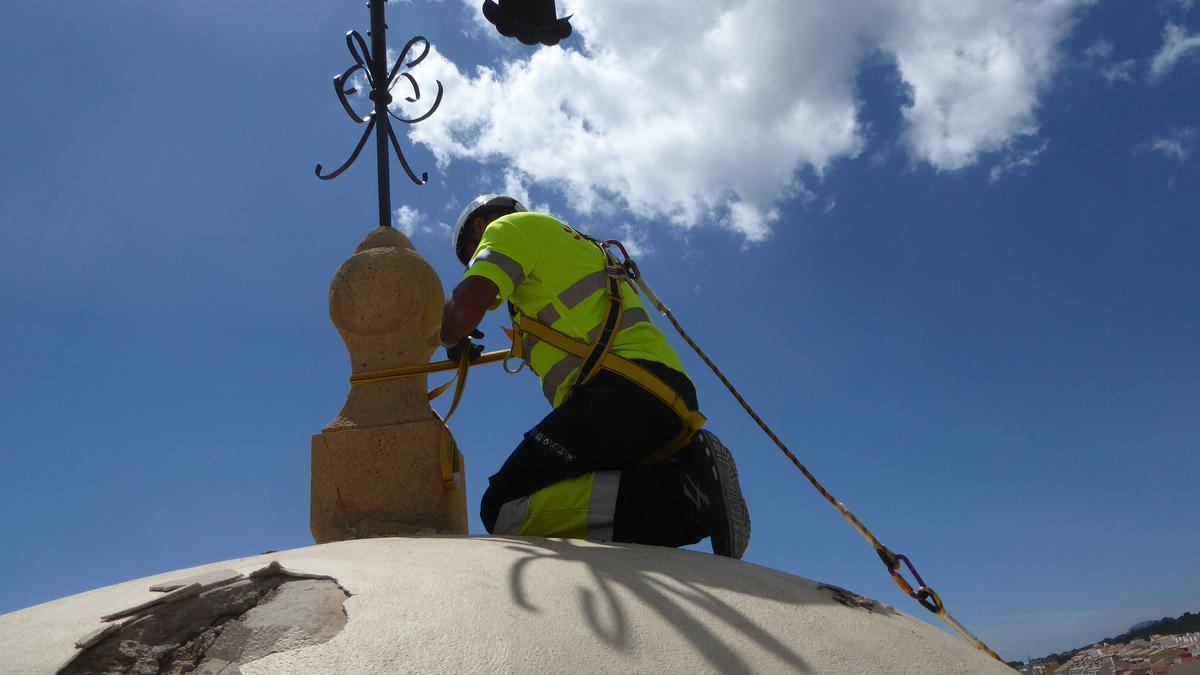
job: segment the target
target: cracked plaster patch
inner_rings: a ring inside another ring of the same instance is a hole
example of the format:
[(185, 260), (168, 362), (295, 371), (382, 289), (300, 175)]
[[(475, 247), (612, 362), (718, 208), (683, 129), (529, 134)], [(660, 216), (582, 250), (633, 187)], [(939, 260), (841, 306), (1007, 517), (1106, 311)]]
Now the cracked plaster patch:
[(877, 611), (889, 615), (897, 614), (896, 610), (892, 607), (838, 586), (830, 584), (818, 584), (817, 589), (830, 591), (834, 600), (847, 607), (864, 609), (873, 613)]
[[(113, 623), (80, 640), (80, 652), (59, 670), (59, 674), (158, 673), (197, 673), (205, 675), (237, 675), (240, 666), (274, 653), (325, 643), (341, 631), (348, 620), (343, 604), (350, 594), (331, 577), (290, 572), (274, 562), (246, 577), (226, 573), (207, 577), (215, 584), (205, 589), (200, 578), (184, 580), (173, 588), (190, 590), (191, 594), (173, 598), (169, 592), (154, 601), (108, 615), (129, 619), (120, 624)], [(164, 583), (155, 589), (172, 586)]]

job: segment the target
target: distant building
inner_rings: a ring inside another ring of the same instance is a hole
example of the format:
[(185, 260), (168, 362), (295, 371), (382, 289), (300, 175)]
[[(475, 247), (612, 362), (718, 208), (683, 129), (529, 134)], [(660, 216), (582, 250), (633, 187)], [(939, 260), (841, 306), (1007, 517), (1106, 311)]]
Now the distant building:
[(1091, 649), (1078, 654), (1055, 671), (1055, 675), (1114, 675), (1117, 671), (1113, 656), (1103, 654), (1101, 650)]
[(1200, 675), (1200, 659), (1194, 658), (1189, 658), (1176, 663), (1172, 664), (1166, 675)]
[(1200, 675), (1200, 632), (1176, 635), (1154, 635), (1151, 640), (1134, 640), (1128, 643), (1111, 645), (1106, 643), (1097, 644), (1080, 651), (1065, 663), (1058, 665), (1051, 661), (1032, 662), (1020, 671), (1029, 675)]
[(1048, 659), (1043, 661), (1031, 662), (1023, 672), (1029, 675), (1054, 675), (1060, 664), (1054, 659)]

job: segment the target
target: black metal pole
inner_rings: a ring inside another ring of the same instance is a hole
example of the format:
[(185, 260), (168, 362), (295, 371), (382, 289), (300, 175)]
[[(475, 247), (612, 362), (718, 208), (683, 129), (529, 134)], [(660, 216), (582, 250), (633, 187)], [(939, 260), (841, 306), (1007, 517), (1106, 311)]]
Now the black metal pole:
[[(371, 18), (371, 47), (357, 31), (349, 31), (345, 37), (346, 45), (355, 63), (333, 79), (335, 92), (346, 114), (357, 124), (367, 124), (348, 160), (328, 174), (322, 174), (322, 164), (316, 164), (315, 173), (320, 180), (332, 180), (347, 170), (358, 158), (373, 131), (376, 136), (379, 227), (391, 227), (389, 142), (407, 176), (417, 185), (428, 184), (428, 174), (424, 172), (418, 177), (406, 160), (391, 124), (391, 117), (404, 124), (415, 124), (427, 119), (438, 109), (443, 97), (443, 84), (438, 80), (433, 102), (425, 113), (412, 117), (396, 116), (388, 109), (393, 97), (389, 91), (398, 80), (407, 84), (413, 92), (405, 99), (413, 104), (423, 97), (417, 82), (408, 72), (401, 72), (402, 68), (411, 68), (421, 63), (430, 52), (431, 46), (426, 38), (419, 36), (412, 37), (401, 50), (394, 66), (389, 73), (386, 36), (385, 5), (388, 0), (368, 0)], [(364, 116), (358, 115), (348, 98), (359, 91), (347, 83), (358, 73), (366, 74), (370, 81), (373, 112)], [(413, 48), (419, 48), (419, 53), (412, 53)]]
[(369, 0), (371, 27), (371, 70), (373, 85), (370, 97), (374, 104), (374, 113), (377, 161), (379, 216), (380, 227), (391, 227), (389, 156), (389, 136), (390, 122), (388, 112), (388, 107), (392, 100), (388, 87), (388, 79), (385, 10), (386, 0)]

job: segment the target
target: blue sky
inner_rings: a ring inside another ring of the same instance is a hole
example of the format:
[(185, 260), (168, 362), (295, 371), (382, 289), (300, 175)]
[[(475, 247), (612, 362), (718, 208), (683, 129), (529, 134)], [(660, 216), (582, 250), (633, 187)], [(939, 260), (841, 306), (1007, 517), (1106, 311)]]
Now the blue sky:
[[(446, 82), (444, 106), (406, 142), (408, 158), (432, 183), (417, 189), (393, 169), (396, 216), (450, 289), (459, 275), (443, 228), (476, 192), (510, 189), (586, 231), (636, 242), (646, 277), (692, 333), (808, 466), (895, 551), (910, 555), (956, 616), (1010, 660), (1082, 645), (1144, 620), (1200, 608), (1197, 477), (1200, 466), (1200, 265), (1200, 119), (1200, 10), (1187, 0), (882, 3), (691, 2), (675, 23), (635, 20), (625, 3), (569, 2), (578, 33), (560, 49), (533, 50), (495, 38), (466, 3), (413, 1), (389, 7), (392, 45), (422, 32), (438, 51), (413, 74)], [(68, 14), (52, 3), (7, 3), (1, 8), (0, 193), (0, 508), (0, 613), (159, 571), (308, 544), (309, 439), (341, 409), (349, 364), (326, 310), (329, 279), (376, 220), (372, 154), (334, 182), (317, 181), (312, 166), (340, 164), (359, 136), (331, 92), (330, 77), (350, 64), (341, 35), (369, 23), (363, 3), (76, 3)], [(747, 561), (851, 588), (920, 617), (924, 612), (894, 588), (874, 554), (764, 438), (696, 358), (683, 353), (713, 427), (736, 452), (755, 526)], [(546, 409), (534, 380), (478, 370), (452, 428), (466, 455), (472, 513), (489, 474)], [(483, 323), (494, 349), (501, 317)]]

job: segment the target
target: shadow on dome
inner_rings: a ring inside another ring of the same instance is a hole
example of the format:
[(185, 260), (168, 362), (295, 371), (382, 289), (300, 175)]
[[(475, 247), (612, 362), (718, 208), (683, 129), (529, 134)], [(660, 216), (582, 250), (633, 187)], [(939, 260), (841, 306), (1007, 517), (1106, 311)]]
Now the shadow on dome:
[[(770, 653), (797, 672), (814, 672), (805, 659), (764, 627), (709, 590), (715, 587), (791, 605), (846, 603), (837, 599), (836, 587), (818, 585), (784, 573), (743, 562), (687, 551), (677, 551), (688, 558), (662, 558), (662, 548), (628, 545), (582, 546), (569, 540), (558, 539), (494, 537), (509, 542), (508, 548), (525, 555), (511, 566), (509, 585), (515, 604), (529, 612), (541, 612), (526, 595), (524, 577), (529, 566), (538, 563), (576, 563), (586, 565), (596, 583), (591, 587), (579, 587), (579, 608), (595, 635), (614, 648), (627, 651), (632, 648), (629, 617), (620, 596), (624, 595), (649, 608), (676, 629), (715, 669), (721, 672), (749, 672), (753, 670), (722, 636), (734, 631)], [(865, 610), (886, 615), (898, 614), (892, 607), (864, 599), (866, 604), (857, 605)], [(713, 631), (713, 618), (730, 630)]]

